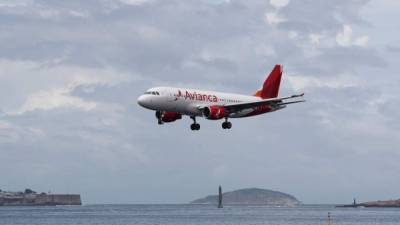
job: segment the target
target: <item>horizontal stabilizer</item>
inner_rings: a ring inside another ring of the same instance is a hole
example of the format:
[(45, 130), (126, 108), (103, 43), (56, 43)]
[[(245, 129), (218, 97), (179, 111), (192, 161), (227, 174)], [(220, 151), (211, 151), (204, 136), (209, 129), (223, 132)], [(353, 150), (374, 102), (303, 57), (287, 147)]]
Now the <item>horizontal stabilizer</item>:
[(306, 102), (306, 100), (297, 100), (299, 101), (285, 102), (279, 103), (277, 104), (278, 106), (292, 104), (304, 102)]

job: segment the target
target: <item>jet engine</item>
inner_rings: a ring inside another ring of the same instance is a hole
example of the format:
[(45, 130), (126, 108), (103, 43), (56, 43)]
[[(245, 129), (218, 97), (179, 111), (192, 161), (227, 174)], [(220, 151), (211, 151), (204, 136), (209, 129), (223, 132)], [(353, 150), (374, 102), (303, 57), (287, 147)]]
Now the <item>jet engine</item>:
[(156, 117), (161, 121), (166, 123), (171, 122), (173, 122), (177, 120), (182, 118), (182, 115), (178, 113), (172, 112), (156, 112)]
[(224, 108), (220, 106), (211, 106), (204, 108), (203, 113), (204, 117), (210, 120), (218, 120), (224, 118), (226, 114)]

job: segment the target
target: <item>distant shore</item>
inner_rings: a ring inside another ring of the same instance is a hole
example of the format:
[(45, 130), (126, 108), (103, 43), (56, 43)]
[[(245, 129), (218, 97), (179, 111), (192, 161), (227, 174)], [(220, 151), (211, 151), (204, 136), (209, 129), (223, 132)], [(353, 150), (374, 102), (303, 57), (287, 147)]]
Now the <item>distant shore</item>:
[(345, 205), (338, 205), (335, 207), (348, 208), (367, 207), (383, 207), (400, 208), (400, 199), (396, 200), (378, 201), (365, 202), (363, 203), (356, 203)]
[(27, 188), (24, 192), (18, 192), (0, 191), (0, 206), (46, 206), (67, 205), (82, 205), (81, 198), (79, 194), (55, 194), (37, 193)]

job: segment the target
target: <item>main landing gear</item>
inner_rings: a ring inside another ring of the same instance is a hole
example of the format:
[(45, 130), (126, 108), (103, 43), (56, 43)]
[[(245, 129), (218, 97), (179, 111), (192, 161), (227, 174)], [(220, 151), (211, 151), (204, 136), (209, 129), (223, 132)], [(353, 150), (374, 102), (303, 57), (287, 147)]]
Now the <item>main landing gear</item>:
[(231, 129), (232, 127), (232, 123), (228, 121), (228, 118), (225, 118), (225, 122), (222, 123), (222, 128), (225, 129)]
[[(195, 131), (200, 130), (200, 123), (199, 125), (196, 121), (196, 117), (192, 116), (190, 118), (194, 121), (191, 125), (190, 127), (192, 131)], [(225, 129), (231, 129), (232, 127), (232, 123), (228, 121), (228, 118), (225, 118), (225, 122), (222, 123), (222, 128)]]
[(199, 130), (200, 130), (200, 123), (199, 125), (196, 121), (196, 117), (192, 116), (190, 117), (194, 122), (195, 123), (191, 124), (191, 127), (190, 127), (192, 131)]

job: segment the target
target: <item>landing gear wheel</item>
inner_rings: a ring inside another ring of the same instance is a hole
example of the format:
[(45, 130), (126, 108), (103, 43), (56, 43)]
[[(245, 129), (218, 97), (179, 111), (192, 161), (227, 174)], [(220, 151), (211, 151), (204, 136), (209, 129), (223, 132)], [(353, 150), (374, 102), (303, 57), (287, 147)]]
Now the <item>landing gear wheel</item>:
[(222, 128), (225, 129), (231, 129), (232, 127), (232, 123), (227, 121), (222, 123)]
[(192, 124), (191, 125), (191, 130), (200, 130), (200, 124), (194, 123)]
[(191, 130), (194, 130), (192, 131), (196, 130), (200, 130), (200, 124), (196, 123), (196, 117), (192, 116), (190, 118), (192, 119), (194, 123), (192, 124), (191, 125)]

